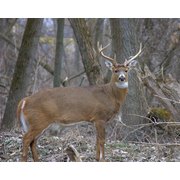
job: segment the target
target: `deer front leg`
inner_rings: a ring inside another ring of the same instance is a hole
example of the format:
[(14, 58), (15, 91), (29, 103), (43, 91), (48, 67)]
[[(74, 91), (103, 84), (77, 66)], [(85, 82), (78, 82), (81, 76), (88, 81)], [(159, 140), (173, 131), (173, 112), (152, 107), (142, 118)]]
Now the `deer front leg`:
[(95, 124), (96, 128), (96, 139), (97, 137), (96, 144), (96, 160), (99, 161), (104, 161), (104, 151), (105, 135), (105, 122), (103, 120), (99, 120), (101, 121), (97, 121)]

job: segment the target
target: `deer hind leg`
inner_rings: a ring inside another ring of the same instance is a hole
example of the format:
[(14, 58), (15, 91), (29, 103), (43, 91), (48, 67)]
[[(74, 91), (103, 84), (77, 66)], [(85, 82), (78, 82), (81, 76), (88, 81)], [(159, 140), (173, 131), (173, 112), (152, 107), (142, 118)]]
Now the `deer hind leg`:
[(30, 130), (24, 135), (23, 140), (22, 156), (22, 161), (27, 161), (28, 151), (29, 151), (29, 147), (31, 148), (32, 156), (34, 161), (39, 161), (38, 154), (36, 147), (37, 138), (41, 132), (42, 130), (35, 131), (31, 130)]
[(28, 153), (30, 144), (32, 143), (33, 139), (34, 139), (33, 134), (31, 131), (29, 131), (24, 135), (23, 140), (22, 155), (21, 160), (23, 161), (27, 161)]
[(32, 153), (33, 160), (36, 162), (39, 161), (38, 154), (36, 147), (37, 139), (34, 139), (31, 143), (30, 145)]
[(104, 161), (104, 151), (105, 135), (105, 122), (103, 121), (99, 121), (95, 123), (97, 135), (96, 134), (97, 138), (96, 147), (97, 148), (96, 151), (96, 160), (99, 161)]

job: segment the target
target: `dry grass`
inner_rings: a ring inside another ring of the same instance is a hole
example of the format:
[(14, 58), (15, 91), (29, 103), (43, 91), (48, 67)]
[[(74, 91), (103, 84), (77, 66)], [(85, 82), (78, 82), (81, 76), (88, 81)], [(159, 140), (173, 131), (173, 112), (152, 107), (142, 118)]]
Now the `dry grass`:
[[(131, 137), (135, 137), (133, 141), (128, 140), (123, 135), (122, 139), (119, 131), (123, 128), (120, 124), (113, 127), (109, 127), (108, 135), (105, 146), (105, 150), (106, 160), (112, 162), (146, 162), (169, 161), (180, 161), (180, 150), (179, 135), (170, 135), (165, 132), (163, 133), (156, 127), (140, 128), (138, 134), (136, 130), (131, 132)], [(38, 141), (38, 149), (40, 156), (41, 161), (48, 162), (66, 162), (68, 158), (66, 153), (66, 149), (71, 143), (76, 149), (80, 155), (83, 161), (88, 162), (95, 162), (95, 130), (93, 126), (87, 125), (82, 125), (69, 128), (60, 133), (56, 132), (58, 136), (52, 136), (52, 130), (43, 135)], [(22, 136), (20, 132), (4, 132), (0, 134), (0, 161), (13, 162), (19, 161), (21, 152), (22, 140)], [(28, 161), (32, 161), (30, 152)]]

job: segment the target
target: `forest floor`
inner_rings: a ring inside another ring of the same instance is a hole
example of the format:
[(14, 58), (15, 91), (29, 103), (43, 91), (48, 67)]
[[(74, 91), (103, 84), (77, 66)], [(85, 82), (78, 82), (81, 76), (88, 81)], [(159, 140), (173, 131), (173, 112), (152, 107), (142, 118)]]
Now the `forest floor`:
[[(180, 162), (180, 143), (170, 143), (162, 144), (156, 143), (134, 142), (127, 142), (116, 140), (112, 140), (107, 137), (105, 148), (105, 153), (106, 161), (111, 162), (170, 162)], [(39, 152), (40, 161), (45, 162), (66, 162), (68, 158), (66, 151), (67, 148), (70, 144), (73, 145), (80, 155), (82, 161), (87, 162), (95, 162), (95, 136), (93, 130), (87, 128), (86, 131), (82, 132), (82, 129), (76, 128), (68, 130), (68, 132), (62, 133), (62, 136), (54, 136), (47, 133), (40, 137), (37, 144), (37, 148)], [(22, 142), (22, 133), (17, 131), (15, 132), (0, 132), (0, 162), (16, 162), (20, 161)], [(31, 153), (29, 153), (28, 161), (32, 161)]]

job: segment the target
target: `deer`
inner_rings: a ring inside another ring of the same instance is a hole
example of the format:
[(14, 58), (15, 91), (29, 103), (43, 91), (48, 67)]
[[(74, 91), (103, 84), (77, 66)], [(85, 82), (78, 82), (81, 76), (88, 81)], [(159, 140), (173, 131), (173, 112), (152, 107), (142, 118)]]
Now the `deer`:
[(21, 159), (21, 161), (27, 161), (29, 149), (31, 150), (32, 154), (33, 161), (39, 161), (38, 152), (36, 148), (37, 140), (50, 125), (54, 123), (59, 123), (60, 125), (67, 126), (73, 125), (82, 122), (90, 122), (95, 125), (96, 133), (96, 161), (105, 161), (104, 145), (105, 143), (105, 129), (107, 122), (115, 118), (115, 116), (119, 113), (128, 92), (128, 73), (131, 68), (134, 67), (137, 62), (135, 59), (139, 56), (142, 50), (141, 43), (140, 48), (137, 54), (125, 60), (123, 64), (117, 63), (116, 59), (105, 55), (103, 51), (109, 46), (109, 44), (104, 47), (98, 45), (99, 54), (105, 59), (105, 64), (109, 70), (110, 69), (112, 73), (110, 82), (105, 84), (80, 87), (62, 87), (52, 88), (40, 91), (30, 96), (23, 98), (19, 103), (17, 109), (17, 118), (20, 123), (21, 128), (23, 132)]

